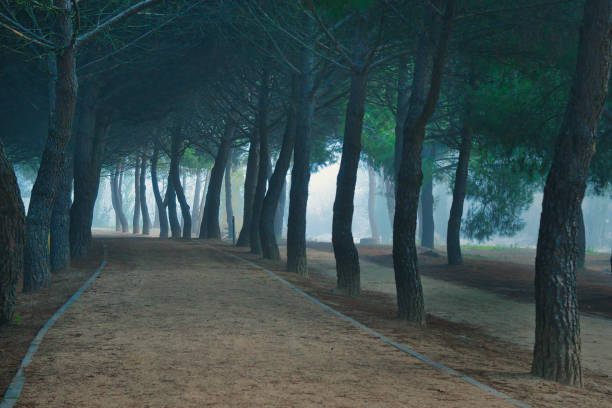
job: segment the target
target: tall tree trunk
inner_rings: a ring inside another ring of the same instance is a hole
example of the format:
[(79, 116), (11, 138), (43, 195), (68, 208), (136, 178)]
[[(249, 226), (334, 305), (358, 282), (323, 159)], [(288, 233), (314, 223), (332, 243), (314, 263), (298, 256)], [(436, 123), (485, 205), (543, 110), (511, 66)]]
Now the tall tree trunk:
[(0, 326), (13, 320), (18, 280), (20, 275), (23, 271), (23, 253), (25, 237), (25, 230), (24, 226), (25, 218), (24, 208), (14, 171), (4, 151), (2, 142), (0, 139), (0, 260), (0, 316)]
[(196, 179), (194, 188), (194, 192), (192, 208), (192, 233), (199, 235), (198, 226), (200, 209), (199, 208), (201, 189), (201, 174), (202, 172), (200, 168), (196, 168)]
[(371, 165), (368, 165), (368, 178), (369, 182), (368, 199), (368, 215), (371, 233), (371, 237), (374, 243), (380, 244), (380, 235), (376, 218), (376, 200), (377, 192), (376, 173), (374, 169)]
[(577, 268), (584, 268), (586, 259), (586, 232), (583, 212), (581, 206), (578, 210), (577, 219), (577, 228), (578, 228), (576, 237), (577, 241), (577, 248), (578, 252), (577, 259)]
[(223, 182), (223, 177), (225, 172), (230, 150), (233, 140), (236, 125), (232, 122), (227, 122), (224, 133), (215, 158), (215, 162), (210, 174), (203, 215), (199, 238), (202, 239), (221, 239), (221, 233), (219, 221), (220, 199), (221, 190)]
[(244, 186), (243, 209), (243, 224), (236, 245), (240, 247), (245, 247), (250, 245), (250, 233), (252, 216), (253, 204), (259, 170), (259, 144), (256, 135), (258, 131), (253, 131), (250, 136), (250, 145), (248, 155)]
[(286, 203), (287, 193), (287, 189), (286, 176), (282, 181), (282, 186), (279, 200), (274, 220), (274, 234), (277, 241), (281, 240), (283, 231), (284, 223), (284, 218)]
[(586, 187), (590, 164), (596, 145), (597, 126), (607, 94), (612, 52), (612, 3), (608, 0), (587, 0), (581, 29), (575, 78), (562, 125), (560, 129), (551, 167), (545, 184), (536, 258), (535, 298), (536, 308), (536, 330), (532, 373), (537, 376), (567, 384), (582, 385), (580, 330), (576, 289), (576, 277), (578, 216)]
[(225, 170), (225, 182), (224, 186), (225, 190), (225, 196), (226, 218), (227, 222), (228, 234), (232, 239), (236, 239), (232, 235), (233, 210), (232, 203), (232, 186), (231, 182), (232, 162), (232, 155), (231, 150), (228, 153), (228, 157)]
[[(421, 156), (426, 126), (435, 109), (439, 97), (448, 44), (450, 37), (456, 2), (455, 0), (447, 0), (439, 38), (437, 42), (437, 52), (431, 49), (431, 39), (436, 37), (431, 33), (437, 33), (438, 17), (430, 8), (426, 8), (425, 23), (426, 30), (430, 35), (424, 34), (420, 37), (415, 64), (415, 73), (419, 70), (431, 69), (431, 75), (415, 75), (413, 79), (410, 112), (404, 126), (404, 136), (400, 168), (396, 183), (396, 205), (393, 228), (393, 255), (399, 318), (425, 325), (424, 299), (417, 259), (415, 235), (419, 197), (422, 179)], [(429, 88), (426, 98), (422, 98), (427, 83), (422, 81), (429, 76)], [(429, 67), (434, 53), (433, 66)], [(412, 112), (418, 112), (415, 116)]]
[(84, 94), (84, 106), (80, 116), (80, 125), (76, 137), (74, 157), (74, 201), (70, 211), (70, 245), (71, 257), (74, 259), (86, 256), (91, 246), (92, 240), (91, 226), (92, 226), (94, 208), (97, 197), (100, 181), (100, 175), (103, 158), (106, 132), (109, 126), (109, 117), (98, 113), (97, 99), (98, 95), (97, 88), (90, 88)]
[(472, 141), (472, 128), (467, 117), (461, 133), (461, 142), (453, 192), (453, 198), (448, 222), (447, 235), (447, 257), (449, 265), (462, 265), (462, 257), (460, 241), (460, 234), (463, 210), (466, 193), (469, 163)]
[(71, 155), (67, 154), (64, 167), (62, 171), (55, 200), (51, 221), (50, 232), (50, 259), (51, 271), (54, 272), (69, 266), (71, 257), (70, 250), (70, 213), (72, 190), (73, 172)]
[(349, 296), (360, 295), (360, 269), (358, 252), (355, 246), (352, 231), (352, 225), (354, 209), (354, 197), (358, 166), (361, 150), (361, 137), (366, 98), (367, 70), (365, 65), (365, 58), (367, 51), (367, 20), (361, 16), (356, 28), (353, 53), (353, 63), (355, 67), (351, 72), (350, 93), (346, 111), (343, 146), (339, 172), (337, 178), (336, 194), (333, 208), (332, 241), (336, 263), (337, 279), (337, 290)]
[(133, 234), (140, 234), (140, 210), (141, 206), (140, 201), (140, 157), (136, 155), (136, 161), (134, 169), (134, 203), (133, 220)]
[(159, 149), (157, 145), (156, 146), (153, 155), (151, 159), (151, 176), (152, 186), (156, 204), (156, 206), (159, 216), (160, 238), (168, 238), (169, 229), (168, 222), (168, 218), (166, 210), (166, 205), (163, 200), (159, 189), (159, 184), (158, 179), (157, 168), (159, 156)]
[(422, 188), (421, 197), (422, 225), (421, 246), (427, 248), (434, 249), (434, 233), (435, 229), (434, 216), (433, 176), (435, 155), (435, 146), (426, 146), (424, 150), (424, 157), (426, 161), (425, 165), (426, 171), (424, 179), (425, 181)]
[(285, 179), (291, 162), (291, 158), (295, 141), (296, 125), (295, 99), (293, 94), (290, 101), (290, 107), (287, 114), (287, 122), (280, 152), (272, 175), (270, 179), (268, 191), (266, 195), (263, 203), (259, 228), (260, 230), (261, 246), (263, 257), (267, 259), (280, 260), (280, 254), (276, 240), (275, 227), (275, 218), (280, 197), (283, 192), (283, 187), (285, 183)]
[[(184, 190), (183, 186), (187, 186), (187, 169), (185, 168), (184, 167), (182, 173), (179, 166), (179, 174), (183, 173), (182, 174), (182, 181), (179, 180), (179, 184), (181, 185), (181, 190), (183, 193), (183, 197), (184, 195)], [(181, 208), (181, 228), (183, 232), (183, 237), (184, 237), (186, 233), (185, 228), (185, 218), (183, 214), (183, 207), (180, 202), (180, 200), (179, 199), (179, 204)], [(177, 191), (177, 200), (178, 198), (178, 189)], [(190, 236), (189, 234), (189, 238), (190, 240)], [(187, 202), (186, 199), (185, 202)]]
[(145, 154), (143, 153), (141, 161), (139, 188), (140, 199), (141, 209), (143, 221), (142, 231), (143, 235), (150, 235), (151, 222), (148, 210), (146, 199), (146, 176), (147, 162)]
[(119, 232), (122, 230), (120, 218), (118, 213), (117, 196), (116, 194), (117, 192), (118, 174), (115, 168), (110, 170), (109, 182), (110, 181), (111, 200), (113, 209), (115, 214), (115, 232)]
[(312, 125), (315, 105), (314, 62), (314, 52), (309, 48), (304, 48), (302, 52), (297, 94), (296, 130), (293, 165), (291, 175), (290, 198), (287, 227), (287, 270), (303, 276), (308, 276), (306, 244), (306, 220), (310, 173), (310, 157)]
[(270, 169), (270, 160), (267, 123), (269, 106), (269, 84), (270, 78), (268, 72), (264, 69), (259, 94), (259, 100), (257, 124), (258, 130), (259, 154), (259, 165), (257, 182), (251, 218), (250, 235), (250, 240), (251, 254), (262, 254), (261, 244), (260, 227), (261, 213), (266, 192), (268, 177)]
[(32, 189), (26, 223), (26, 238), (24, 250), (24, 278), (23, 289), (25, 293), (50, 285), (49, 242), (50, 223), (57, 186), (64, 164), (66, 147), (71, 137), (78, 87), (76, 72), (76, 49), (70, 45), (73, 37), (72, 22), (72, 2), (68, 0), (55, 0), (56, 23), (55, 32), (60, 40), (58, 47), (64, 46), (63, 51), (52, 56), (50, 65), (51, 69), (49, 127), (49, 131), (35, 183)]
[(173, 184), (173, 179), (172, 171), (169, 171), (168, 177), (165, 197), (164, 202), (168, 210), (168, 215), (172, 239), (181, 239), (181, 227), (177, 212), (176, 201), (176, 195)]
[[(172, 176), (172, 182), (175, 193), (180, 205), (183, 223), (182, 234), (182, 239), (191, 239), (191, 221), (190, 208), (187, 202), (181, 182), (180, 177), (180, 170), (179, 166), (183, 153), (183, 136), (177, 132), (173, 132), (172, 139), (171, 156), (172, 154), (170, 173)], [(185, 183), (186, 177), (184, 172), (183, 174), (183, 184)]]

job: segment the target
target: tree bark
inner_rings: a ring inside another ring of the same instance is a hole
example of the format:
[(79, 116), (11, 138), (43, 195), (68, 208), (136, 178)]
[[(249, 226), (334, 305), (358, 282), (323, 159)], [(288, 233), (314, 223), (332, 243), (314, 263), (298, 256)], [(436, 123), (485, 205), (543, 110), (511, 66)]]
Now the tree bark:
[(236, 126), (233, 122), (227, 122), (223, 136), (216, 155), (214, 164), (210, 174), (203, 215), (199, 238), (202, 239), (221, 239), (221, 233), (219, 221), (220, 201), (220, 197), (223, 179), (231, 147)]
[(98, 113), (97, 103), (98, 95), (97, 87), (90, 87), (84, 94), (83, 100), (84, 104), (80, 117), (80, 124), (76, 138), (74, 157), (74, 201), (70, 210), (70, 249), (72, 260), (86, 256), (91, 246), (92, 240), (91, 228), (93, 219), (93, 213), (99, 187), (101, 167), (103, 158), (106, 132), (109, 126), (109, 117)]
[(581, 350), (580, 331), (576, 290), (576, 276), (578, 215), (586, 187), (590, 164), (596, 145), (597, 127), (608, 90), (611, 60), (612, 36), (612, 3), (608, 0), (587, 0), (580, 35), (576, 72), (572, 89), (557, 141), (551, 167), (545, 184), (536, 257), (535, 297), (536, 309), (536, 332), (532, 373), (537, 376), (567, 384), (582, 385)]
[(435, 159), (435, 146), (427, 146), (425, 149), (426, 166), (425, 182), (422, 188), (421, 197), (422, 225), (421, 246), (427, 248), (434, 249), (435, 245), (434, 240), (435, 225), (434, 220), (434, 207), (433, 184), (433, 175), (434, 167), (433, 162)]
[(228, 158), (226, 163), (225, 174), (225, 182), (224, 186), (225, 190), (225, 198), (226, 216), (228, 232), (228, 235), (232, 240), (236, 238), (232, 236), (233, 209), (232, 204), (232, 186), (231, 182), (232, 162), (232, 158), (231, 147), (228, 153)]
[[(430, 39), (423, 34), (419, 40), (415, 64), (415, 71), (420, 70), (431, 69), (431, 75), (416, 75), (413, 79), (410, 112), (420, 112), (416, 115), (409, 114), (404, 125), (403, 144), (400, 167), (396, 183), (396, 205), (393, 228), (393, 255), (399, 318), (425, 325), (424, 301), (416, 250), (415, 234), (420, 190), (423, 175), (421, 165), (421, 156), (425, 132), (425, 127), (434, 111), (439, 97), (448, 44), (450, 37), (456, 2), (455, 0), (447, 0), (440, 30), (437, 30), (439, 17), (430, 9), (426, 8), (425, 23), (426, 30), (434, 39), (436, 31), (440, 33), (437, 43), (437, 52), (431, 49)], [(420, 99), (426, 84), (423, 80), (427, 76), (431, 77), (426, 99)], [(429, 69), (431, 58), (434, 54), (433, 66)]]
[(173, 184), (173, 179), (172, 170), (170, 170), (168, 176), (166, 191), (164, 202), (168, 210), (168, 215), (170, 227), (171, 235), (172, 239), (181, 239), (181, 226), (178, 217), (176, 205), (176, 195)]
[(192, 233), (199, 235), (198, 226), (200, 209), (199, 208), (201, 189), (201, 174), (202, 172), (200, 168), (196, 168), (196, 180), (194, 188), (194, 192), (192, 208)]
[(260, 231), (261, 212), (263, 207), (263, 202), (265, 198), (270, 166), (270, 159), (268, 137), (268, 127), (269, 95), (270, 91), (269, 84), (270, 78), (268, 72), (264, 69), (259, 93), (257, 125), (258, 129), (259, 157), (258, 175), (251, 218), (250, 235), (250, 240), (251, 254), (262, 254)]
[(148, 206), (146, 200), (146, 176), (147, 162), (145, 154), (143, 153), (141, 161), (139, 188), (141, 210), (143, 221), (142, 231), (143, 235), (150, 235), (151, 223), (150, 216), (148, 210)]
[(115, 168), (110, 170), (109, 181), (110, 182), (111, 200), (112, 204), (115, 215), (115, 231), (119, 233), (122, 229), (121, 223), (118, 212), (117, 203), (116, 191), (118, 180), (118, 175)]
[(51, 220), (50, 233), (50, 259), (51, 271), (54, 272), (69, 266), (71, 257), (70, 250), (70, 213), (73, 176), (72, 159), (69, 153), (66, 158), (64, 167), (62, 171), (57, 191)]
[(140, 234), (140, 210), (141, 206), (140, 201), (140, 157), (137, 155), (134, 170), (134, 200), (133, 223), (133, 234)]
[(169, 229), (167, 212), (165, 207), (167, 206), (162, 198), (159, 188), (157, 169), (158, 162), (159, 156), (159, 149), (156, 145), (153, 155), (151, 159), (151, 178), (153, 191), (156, 203), (156, 206), (159, 216), (160, 238), (168, 238)]
[(25, 241), (25, 215), (18, 184), (14, 171), (4, 151), (2, 142), (0, 139), (0, 258), (3, 262), (0, 262), (0, 326), (13, 320), (18, 280), (20, 275), (23, 271), (23, 252)]
[(54, 4), (56, 8), (56, 25), (55, 32), (60, 40), (59, 46), (67, 47), (62, 52), (50, 57), (52, 76), (50, 86), (49, 132), (34, 185), (32, 189), (28, 213), (26, 219), (26, 238), (24, 250), (24, 292), (30, 292), (49, 285), (50, 279), (49, 244), (50, 221), (58, 183), (64, 163), (66, 147), (71, 137), (78, 87), (76, 72), (76, 50), (70, 45), (73, 36), (72, 23), (72, 2), (68, 0), (55, 0)]
[(291, 176), (290, 197), (287, 226), (287, 270), (303, 276), (308, 276), (306, 244), (306, 221), (310, 174), (310, 158), (312, 126), (315, 104), (314, 85), (314, 52), (309, 48), (305, 48), (302, 52), (300, 70), (298, 80), (296, 120), (296, 133), (294, 145), (294, 155)]
[(257, 131), (253, 131), (250, 137), (250, 143), (248, 155), (244, 186), (243, 209), (243, 223), (236, 246), (241, 247), (245, 247), (250, 245), (250, 234), (253, 204), (257, 183), (259, 164), (259, 144), (256, 135)]
[(453, 198), (448, 222), (447, 235), (447, 259), (449, 265), (462, 265), (462, 257), (460, 241), (460, 236), (462, 217), (467, 185), (469, 163), (472, 141), (472, 129), (468, 119), (465, 120), (461, 135), (461, 142), (453, 192)]
[(286, 175), (290, 165), (295, 141), (296, 123), (296, 115), (293, 95), (290, 102), (290, 107), (287, 114), (287, 122), (280, 152), (272, 175), (269, 183), (268, 190), (263, 203), (260, 222), (259, 226), (260, 230), (261, 246), (263, 257), (267, 259), (280, 260), (280, 252), (276, 241), (275, 226), (275, 221), (277, 209), (285, 181)]
[[(175, 131), (172, 136), (171, 157), (170, 172), (170, 176), (172, 176), (172, 186), (180, 205), (183, 223), (182, 234), (182, 238), (187, 240), (191, 239), (191, 221), (190, 208), (187, 202), (182, 185), (181, 185), (179, 165), (184, 151), (183, 148), (183, 137), (180, 133)], [(173, 233), (173, 239), (175, 236), (174, 231)]]
[(337, 277), (337, 290), (349, 296), (355, 296), (360, 294), (360, 269), (358, 252), (355, 246), (352, 231), (352, 225), (354, 209), (354, 197), (357, 173), (361, 150), (361, 136), (365, 106), (367, 79), (367, 72), (365, 64), (365, 58), (367, 51), (366, 37), (367, 33), (367, 21), (362, 15), (356, 27), (352, 60), (355, 67), (351, 71), (350, 93), (346, 111), (343, 146), (339, 172), (337, 178), (337, 183), (335, 199), (333, 207), (332, 241), (336, 263)]
[(369, 183), (368, 198), (368, 215), (371, 233), (371, 237), (374, 244), (380, 244), (380, 235), (376, 218), (376, 199), (377, 193), (376, 172), (372, 166), (368, 165), (368, 179)]

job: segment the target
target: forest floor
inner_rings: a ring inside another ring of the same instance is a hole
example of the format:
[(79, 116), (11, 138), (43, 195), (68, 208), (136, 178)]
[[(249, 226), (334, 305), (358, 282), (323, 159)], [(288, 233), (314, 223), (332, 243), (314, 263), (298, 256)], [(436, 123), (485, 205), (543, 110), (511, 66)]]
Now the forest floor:
[[(226, 255), (233, 254), (267, 267), (329, 305), (402, 344), (535, 407), (577, 406), (584, 407), (612, 406), (612, 378), (588, 367), (583, 390), (536, 379), (529, 375), (529, 348), (492, 336), (476, 325), (455, 322), (430, 312), (426, 329), (395, 320), (395, 303), (390, 293), (370, 290), (369, 266), (362, 264), (365, 292), (358, 298), (347, 298), (334, 293), (335, 280), (327, 275), (330, 251), (310, 250), (312, 272), (310, 280), (282, 272), (282, 264), (262, 261), (245, 250), (216, 242), (194, 240), (190, 242), (156, 240), (126, 236), (96, 239), (96, 245), (103, 241), (108, 249), (108, 264), (82, 297), (72, 305), (49, 332), (26, 372), (27, 379), (18, 407), (86, 407), (323, 406), (504, 407), (513, 405), (403, 353), (319, 307), (251, 265)], [(90, 273), (98, 266), (93, 255)], [(372, 263), (372, 268), (390, 268)], [(443, 287), (451, 283), (437, 279)], [(497, 320), (508, 320), (503, 312)], [(375, 279), (374, 285), (387, 285)]]

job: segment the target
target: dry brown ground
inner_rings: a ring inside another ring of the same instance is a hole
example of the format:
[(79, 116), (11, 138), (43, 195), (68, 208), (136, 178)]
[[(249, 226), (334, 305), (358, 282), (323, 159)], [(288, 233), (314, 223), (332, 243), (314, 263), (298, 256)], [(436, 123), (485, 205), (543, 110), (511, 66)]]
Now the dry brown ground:
[(282, 272), (281, 265), (258, 260), (244, 251), (215, 242), (178, 242), (143, 239), (105, 239), (109, 249), (109, 264), (102, 274), (48, 333), (26, 374), (27, 380), (19, 407), (80, 407), (333, 406), (494, 407), (511, 405), (426, 365), (332, 315), (268, 277), (265, 273), (208, 248), (207, 244), (266, 265), (325, 302), (398, 341), (536, 407), (574, 406), (587, 407), (612, 406), (612, 385), (610, 379), (587, 372), (585, 389), (580, 390), (534, 379), (529, 374), (529, 353), (523, 348), (486, 335), (478, 329), (429, 316), (426, 330), (395, 321), (393, 297), (370, 291), (355, 300), (333, 294), (334, 280), (317, 274), (307, 280)]
[(54, 274), (52, 278), (52, 283), (49, 287), (34, 293), (21, 294), (22, 281), (19, 282), (16, 310), (16, 320), (10, 324), (0, 327), (0, 386), (0, 394), (3, 395), (20, 365), (21, 361), (34, 337), (40, 329), (59, 307), (65, 303), (72, 295), (91, 275), (100, 264), (103, 257), (103, 248), (101, 242), (96, 241), (88, 257), (73, 263), (72, 267)]

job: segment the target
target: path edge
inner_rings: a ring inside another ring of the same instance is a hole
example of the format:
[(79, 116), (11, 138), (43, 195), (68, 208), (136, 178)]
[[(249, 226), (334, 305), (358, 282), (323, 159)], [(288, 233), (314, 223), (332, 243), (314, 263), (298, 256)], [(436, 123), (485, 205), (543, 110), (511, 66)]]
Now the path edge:
[(39, 348), (46, 333), (62, 315), (82, 294), (88, 287), (99, 275), (106, 265), (107, 261), (107, 248), (103, 242), (103, 258), (101, 264), (84, 284), (57, 310), (39, 331), (31, 343), (24, 357), (18, 370), (6, 391), (0, 404), (0, 408), (13, 408), (21, 394), (26, 379), (24, 370), (31, 362), (36, 352)]
[[(275, 273), (260, 265), (224, 250), (208, 244), (204, 245), (227, 256), (232, 257), (263, 271), (271, 277), (327, 311), (335, 315), (357, 327), (371, 334), (395, 348), (418, 359), (419, 360), (448, 374), (459, 378), (465, 382), (520, 408), (532, 408), (531, 406), (524, 403), (477, 380), (435, 361), (420, 353), (394, 341), (373, 329), (342, 313), (312, 296)], [(0, 408), (4, 408), (1, 404)]]

